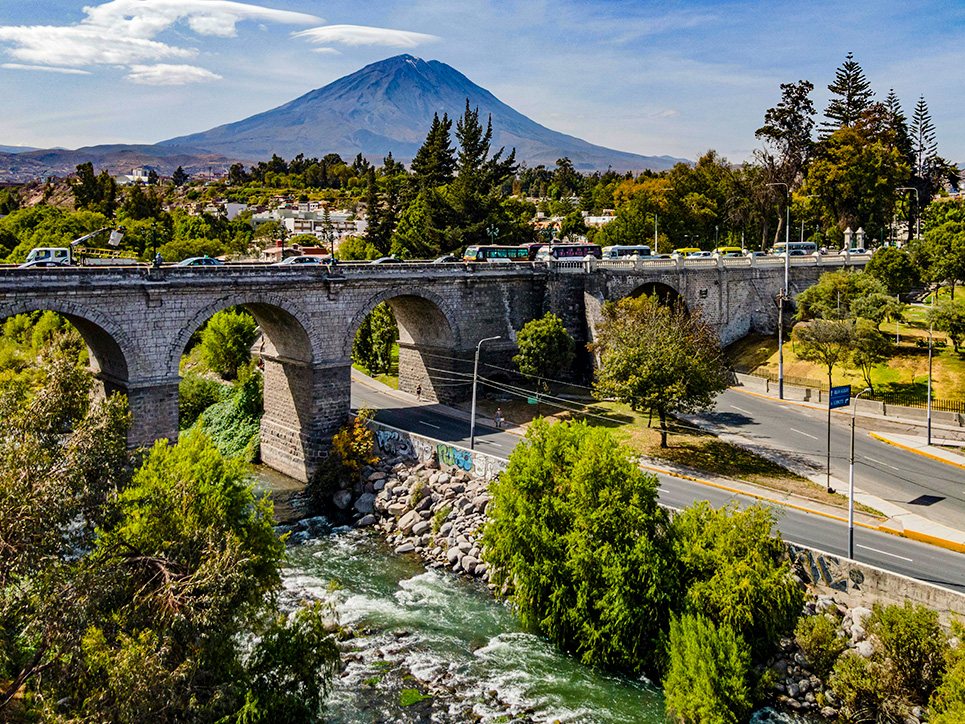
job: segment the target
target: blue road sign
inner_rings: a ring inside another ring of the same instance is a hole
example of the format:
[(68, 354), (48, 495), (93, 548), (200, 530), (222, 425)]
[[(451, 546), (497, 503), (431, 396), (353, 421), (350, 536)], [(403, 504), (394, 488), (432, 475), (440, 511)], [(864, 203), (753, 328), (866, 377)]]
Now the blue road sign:
[(849, 405), (851, 396), (851, 385), (843, 386), (832, 386), (830, 390), (829, 403), (829, 409), (833, 409), (841, 407), (845, 407)]

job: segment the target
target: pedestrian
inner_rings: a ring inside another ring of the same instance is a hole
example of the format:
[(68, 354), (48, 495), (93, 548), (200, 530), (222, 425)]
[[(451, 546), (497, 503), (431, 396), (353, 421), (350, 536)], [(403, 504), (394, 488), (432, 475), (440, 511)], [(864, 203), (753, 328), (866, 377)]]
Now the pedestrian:
[(501, 410), (501, 408), (497, 408), (495, 413), (494, 420), (496, 428), (501, 428), (503, 421), (503, 416)]
[(417, 384), (416, 391), (417, 400), (421, 402), (422, 388), (421, 383)]

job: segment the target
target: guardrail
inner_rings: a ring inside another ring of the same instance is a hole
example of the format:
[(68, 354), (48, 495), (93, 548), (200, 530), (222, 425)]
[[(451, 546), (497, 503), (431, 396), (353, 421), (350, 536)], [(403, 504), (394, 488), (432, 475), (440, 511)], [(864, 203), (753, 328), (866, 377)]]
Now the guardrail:
[[(647, 257), (614, 259), (597, 259), (593, 258), (579, 259), (552, 260), (548, 262), (550, 270), (566, 273), (587, 273), (599, 269), (633, 271), (660, 269), (669, 270), (727, 268), (779, 268), (785, 265), (784, 257), (766, 256), (761, 257), (747, 256), (729, 257), (713, 256), (711, 257), (689, 258), (682, 257), (662, 258)], [(863, 266), (870, 258), (870, 254), (844, 254), (824, 255), (817, 254), (808, 256), (792, 256), (789, 261), (791, 267), (818, 267)]]

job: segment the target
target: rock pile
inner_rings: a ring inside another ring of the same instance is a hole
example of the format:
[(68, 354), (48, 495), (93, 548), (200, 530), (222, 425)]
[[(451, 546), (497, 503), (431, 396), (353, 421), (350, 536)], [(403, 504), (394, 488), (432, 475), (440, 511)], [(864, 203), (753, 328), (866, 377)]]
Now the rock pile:
[(441, 469), (436, 462), (420, 463), (395, 458), (380, 462), (362, 471), (362, 492), (353, 507), (364, 516), (355, 524), (360, 527), (375, 525), (382, 531), (398, 553), (417, 553), (428, 565), (442, 567), (488, 582), (489, 573), (483, 560), (480, 536), (490, 498), (487, 481), (458, 469)]

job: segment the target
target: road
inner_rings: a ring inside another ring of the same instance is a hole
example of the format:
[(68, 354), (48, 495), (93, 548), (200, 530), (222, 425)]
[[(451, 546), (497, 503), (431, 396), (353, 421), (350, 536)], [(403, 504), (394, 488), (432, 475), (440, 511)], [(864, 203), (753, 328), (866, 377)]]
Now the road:
[[(965, 592), (965, 555), (858, 526), (855, 530), (855, 558), (862, 562), (928, 582)], [(377, 410), (376, 419), (390, 425), (447, 442), (468, 446), (469, 422), (448, 416), (440, 406), (411, 406), (406, 402), (353, 381), (352, 392), (352, 408), (368, 407)], [(836, 555), (847, 556), (848, 524), (817, 514), (774, 506), (779, 520), (778, 525), (785, 540), (819, 549)], [(659, 502), (672, 507), (681, 508), (699, 500), (706, 500), (718, 507), (732, 501), (742, 505), (755, 504), (755, 499), (668, 475), (660, 474)], [(520, 438), (510, 433), (477, 426), (476, 448), (498, 457), (508, 457)]]
[[(959, 529), (965, 519), (965, 471), (877, 440), (859, 426), (855, 438), (855, 486), (933, 521)], [(806, 461), (820, 471), (826, 468), (827, 444), (827, 412), (763, 397), (730, 388), (719, 396), (714, 410), (699, 416), (731, 433), (738, 434), (756, 443)], [(850, 451), (850, 415), (832, 414), (831, 443), (831, 475), (841, 481), (847, 481)]]

